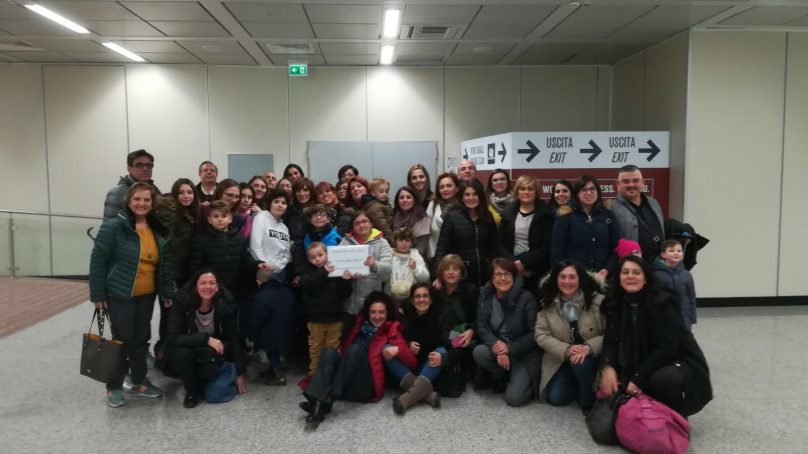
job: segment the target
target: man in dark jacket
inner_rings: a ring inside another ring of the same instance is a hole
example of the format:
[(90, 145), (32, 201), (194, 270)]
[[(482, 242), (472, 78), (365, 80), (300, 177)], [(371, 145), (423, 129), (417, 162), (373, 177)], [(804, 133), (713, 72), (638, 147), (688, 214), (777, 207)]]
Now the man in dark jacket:
[(638, 242), (641, 246), (643, 257), (650, 262), (654, 257), (659, 255), (661, 243), (664, 239), (664, 223), (663, 214), (659, 203), (653, 198), (642, 193), (644, 182), (640, 169), (633, 165), (628, 165), (621, 168), (618, 174), (618, 181), (617, 186), (619, 194), (610, 207), (621, 227), (623, 238)]
[(198, 174), (200, 178), (200, 182), (196, 187), (196, 191), (198, 199), (201, 204), (205, 204), (213, 202), (214, 198), (214, 193), (217, 185), (218, 169), (216, 165), (210, 161), (204, 161), (199, 165)]
[(124, 199), (130, 187), (136, 182), (146, 182), (153, 185), (152, 175), (154, 164), (154, 156), (142, 149), (131, 152), (127, 156), (127, 167), (128, 175), (120, 177), (118, 184), (110, 189), (105, 197), (103, 216), (106, 220), (115, 217), (124, 204)]

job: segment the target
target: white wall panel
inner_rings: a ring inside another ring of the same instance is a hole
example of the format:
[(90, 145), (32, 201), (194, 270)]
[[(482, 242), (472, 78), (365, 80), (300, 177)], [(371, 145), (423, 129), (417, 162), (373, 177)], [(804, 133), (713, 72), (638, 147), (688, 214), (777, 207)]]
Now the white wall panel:
[[(286, 68), (249, 68), (220, 66), (222, 67), (208, 67), (210, 106), (210, 123), (211, 159), (219, 167), (221, 179), (227, 175), (227, 153), (266, 154), (275, 154), (275, 160), (288, 160), (289, 142), (289, 124), (287, 104), (288, 90)], [(254, 173), (259, 174), (268, 169), (255, 169)]]
[[(367, 125), (367, 80), (365, 68), (334, 68), (318, 67), (311, 70), (308, 78), (290, 78), (290, 90), (291, 152), (288, 160), (298, 164), (306, 171), (306, 142), (310, 140), (338, 141), (343, 140), (368, 140)], [(281, 172), (287, 163), (279, 159), (276, 165)]]
[(460, 156), (460, 142), (473, 138), (519, 130), (520, 126), (519, 100), (520, 90), (520, 67), (505, 68), (495, 67), (488, 68), (446, 68), (445, 100), (445, 156)]
[[(45, 126), (43, 100), (42, 65), (1, 65), (0, 70), (0, 136), (0, 169), (4, 169), (0, 181), (0, 208), (12, 210), (39, 211), (46, 212), (48, 208)], [(24, 191), (20, 189), (33, 187), (40, 189), (35, 191)], [(0, 243), (0, 250), (8, 245)]]
[(206, 66), (185, 66), (127, 65), (126, 70), (126, 80), (128, 104), (129, 151), (144, 148), (155, 156), (155, 167), (153, 177), (157, 186), (164, 192), (169, 190), (173, 182), (180, 177), (187, 177), (198, 182), (198, 164), (210, 159), (207, 80)]
[(579, 66), (561, 67), (545, 66), (543, 67), (526, 67), (522, 69), (521, 95), (519, 97), (521, 104), (521, 131), (585, 131), (597, 129), (598, 101), (598, 66)]
[(774, 296), (777, 290), (778, 241), (780, 226), (779, 182), (781, 178), (786, 34), (771, 32), (694, 32), (691, 36), (690, 82), (688, 102), (685, 218), (712, 241), (699, 255), (699, 265), (693, 270), (699, 296), (713, 297), (732, 296)]
[[(808, 212), (805, 201), (808, 193), (808, 178), (805, 173), (808, 169), (808, 94), (808, 33), (789, 33), (788, 44), (786, 91), (786, 108), (784, 136), (784, 153), (782, 187), (782, 206), (778, 296), (808, 295), (808, 280), (805, 276), (808, 269), (808, 238), (806, 226), (808, 222)], [(776, 188), (776, 182), (772, 180), (769, 189)]]
[(438, 162), (442, 165), (443, 115), (443, 70), (439, 68), (410, 68), (372, 67), (368, 70), (368, 97), (367, 101), (368, 141), (437, 141), (439, 145), (439, 157)]

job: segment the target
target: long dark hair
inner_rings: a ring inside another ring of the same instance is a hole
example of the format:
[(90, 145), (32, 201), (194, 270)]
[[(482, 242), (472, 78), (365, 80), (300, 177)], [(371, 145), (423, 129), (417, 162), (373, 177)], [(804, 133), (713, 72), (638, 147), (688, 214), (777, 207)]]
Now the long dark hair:
[(287, 178), (288, 180), (290, 169), (294, 168), (299, 171), (300, 177), (304, 179), (305, 175), (302, 169), (299, 165), (294, 163), (289, 163), (284, 169), (283, 174), (283, 178)]
[(587, 311), (592, 303), (594, 295), (598, 290), (595, 280), (589, 275), (581, 264), (575, 261), (569, 260), (562, 260), (554, 266), (549, 276), (540, 288), (541, 305), (541, 309), (552, 306), (553, 302), (560, 292), (558, 285), (558, 277), (561, 272), (568, 267), (574, 268), (578, 276), (579, 284), (579, 290), (583, 293), (584, 299), (584, 307)]
[[(553, 184), (550, 196), (550, 201), (549, 205), (554, 209), (558, 209), (559, 205), (555, 198), (555, 190), (558, 185), (566, 186), (571, 194), (569, 196), (571, 200), (573, 198), (572, 194), (573, 186), (567, 179), (562, 179)], [(569, 200), (567, 203), (569, 204)]]
[[(423, 206), (420, 202), (417, 194), (413, 188), (409, 186), (403, 186), (396, 192), (394, 200), (394, 207), (392, 213), (392, 225), (394, 228), (405, 227), (412, 227), (418, 222), (426, 216), (426, 212)], [(413, 208), (407, 212), (403, 212), (399, 204), (398, 198), (402, 191), (408, 192), (413, 198)]]
[(214, 295), (212, 299), (214, 302), (219, 298), (221, 290), (221, 283), (218, 275), (214, 271), (209, 268), (202, 268), (193, 274), (193, 275), (184, 286), (184, 289), (189, 298), (189, 301), (194, 308), (199, 308), (202, 302), (200, 297), (196, 291), (196, 286), (202, 275), (210, 273), (216, 278), (217, 283), (220, 287), (218, 292)]
[(632, 255), (627, 255), (619, 260), (616, 270), (612, 275), (610, 284), (611, 296), (615, 301), (623, 301), (626, 293), (620, 284), (620, 276), (622, 268), (626, 262), (631, 262), (636, 264), (641, 268), (645, 278), (645, 284), (641, 291), (643, 291), (650, 287), (655, 286), (655, 281), (651, 267), (642, 258)]
[[(302, 209), (310, 206), (317, 203), (317, 195), (315, 186), (313, 182), (307, 178), (301, 177), (295, 181), (292, 185), (292, 195), (293, 205), (301, 207), (299, 208), (302, 213)], [(304, 205), (299, 202), (297, 198), (297, 192), (305, 188), (309, 190), (310, 196), (308, 202)]]
[[(171, 190), (171, 197), (176, 201), (176, 211), (177, 217), (189, 223), (194, 224), (198, 217), (199, 207), (198, 196), (196, 192), (194, 183), (190, 179), (184, 178), (179, 178), (173, 183)], [(187, 208), (180, 203), (178, 197), (182, 185), (189, 185), (194, 195), (192, 203)]]
[(469, 210), (463, 202), (463, 195), (466, 189), (470, 188), (477, 194), (479, 201), (478, 205), (474, 210), (476, 213), (479, 220), (485, 223), (494, 224), (494, 219), (489, 209), (487, 196), (481, 183), (478, 180), (474, 179), (469, 181), (462, 181), (460, 184), (458, 194), (459, 202), (459, 206), (468, 212)]
[(372, 305), (376, 303), (383, 303), (385, 306), (387, 314), (387, 321), (395, 321), (397, 312), (395, 305), (391, 296), (383, 292), (377, 290), (373, 290), (365, 298), (363, 306), (360, 311), (360, 314), (364, 317), (365, 321), (369, 321), (369, 312)]
[(255, 175), (249, 180), (247, 184), (251, 187), (253, 182), (257, 180), (263, 181), (266, 187), (265, 193), (263, 197), (259, 199), (253, 189), (254, 197), (253, 201), (261, 210), (266, 208), (265, 202), (266, 198), (270, 191), (270, 189), (266, 180), (263, 176), (259, 175)]

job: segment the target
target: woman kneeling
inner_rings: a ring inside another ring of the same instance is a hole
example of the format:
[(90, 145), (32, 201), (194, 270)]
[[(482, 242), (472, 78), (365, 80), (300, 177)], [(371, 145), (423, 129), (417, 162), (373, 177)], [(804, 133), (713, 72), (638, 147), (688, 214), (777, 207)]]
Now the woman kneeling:
[(429, 285), (425, 283), (415, 283), (410, 290), (410, 297), (404, 306), (404, 337), (408, 343), (410, 350), (416, 355), (418, 376), (414, 375), (413, 370), (403, 364), (401, 360), (394, 356), (387, 358), (391, 351), (383, 352), (387, 366), (395, 378), (399, 380), (400, 386), (404, 393), (393, 400), (393, 408), (396, 414), (402, 414), (410, 407), (421, 401), (425, 401), (433, 407), (440, 406), (440, 397), (433, 389), (432, 384), (441, 372), (447, 360), (447, 350), (451, 346), (448, 337), (448, 328), (444, 325), (439, 308), (434, 307)]
[(600, 312), (604, 295), (598, 291), (596, 282), (579, 263), (564, 260), (557, 264), (541, 286), (542, 308), (538, 316), (535, 335), (536, 342), (543, 351), (539, 399), (555, 406), (564, 406), (576, 399), (583, 411), (588, 411), (594, 401), (594, 383), (597, 367), (597, 357), (601, 351), (604, 328)]
[(391, 296), (379, 291), (371, 291), (367, 296), (353, 328), (343, 341), (339, 352), (328, 346), (322, 351), (316, 373), (312, 378), (305, 394), (308, 400), (300, 403), (300, 407), (309, 414), (305, 421), (309, 423), (318, 423), (324, 420), (325, 414), (329, 412), (334, 399), (358, 402), (378, 401), (384, 393), (384, 359), (398, 358), (407, 368), (416, 368), (416, 358), (410, 350), (401, 334), (399, 322), (395, 321), (395, 309)]
[(186, 408), (194, 408), (202, 394), (205, 384), (215, 379), (227, 362), (234, 363), (239, 376), (235, 380), (236, 391), (240, 394), (245, 393), (244, 376), (246, 366), (237, 331), (238, 308), (229, 292), (225, 288), (220, 288), (216, 277), (211, 270), (203, 269), (196, 273), (183, 290), (179, 292), (176, 304), (172, 307), (167, 329), (168, 334), (165, 373), (180, 378), (185, 388), (185, 396), (183, 404)]

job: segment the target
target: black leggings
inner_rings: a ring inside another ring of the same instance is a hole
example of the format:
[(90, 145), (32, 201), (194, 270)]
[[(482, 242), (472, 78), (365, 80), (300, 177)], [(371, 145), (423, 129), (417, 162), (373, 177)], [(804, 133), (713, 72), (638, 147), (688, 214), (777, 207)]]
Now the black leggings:
[(199, 364), (196, 359), (195, 349), (191, 347), (174, 347), (170, 352), (165, 365), (164, 372), (166, 375), (178, 378), (182, 380), (186, 392), (197, 395), (201, 394), (203, 385), (217, 376), (222, 366), (222, 362), (216, 362), (203, 364)]
[(351, 345), (346, 350), (341, 358), (337, 350), (327, 346), (321, 354), (316, 372), (309, 384), (306, 394), (324, 402), (331, 402), (335, 399), (357, 402), (367, 402), (373, 397), (375, 389), (372, 375), (369, 364), (368, 351), (356, 345)]
[(650, 376), (646, 392), (650, 396), (666, 405), (684, 416), (689, 416), (684, 413), (686, 391), (692, 379), (692, 372), (689, 366), (684, 363), (676, 363), (671, 365), (665, 366), (659, 369)]

